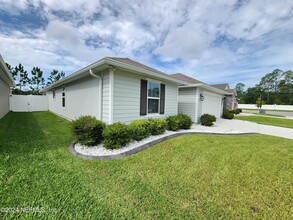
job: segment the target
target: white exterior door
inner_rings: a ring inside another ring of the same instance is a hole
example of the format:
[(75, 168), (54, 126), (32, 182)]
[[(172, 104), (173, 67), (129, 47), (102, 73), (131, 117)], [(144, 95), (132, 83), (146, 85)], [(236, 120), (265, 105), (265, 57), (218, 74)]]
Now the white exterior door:
[(222, 115), (223, 107), (222, 100), (222, 96), (217, 94), (212, 93), (204, 91), (203, 92), (204, 100), (202, 103), (202, 114), (211, 114), (215, 116), (216, 118), (220, 118)]

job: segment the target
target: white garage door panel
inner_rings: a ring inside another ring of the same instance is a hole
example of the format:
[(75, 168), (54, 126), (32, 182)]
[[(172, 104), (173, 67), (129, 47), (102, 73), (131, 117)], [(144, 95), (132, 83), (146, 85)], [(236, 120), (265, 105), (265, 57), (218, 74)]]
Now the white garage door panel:
[(210, 93), (203, 91), (204, 99), (203, 103), (202, 104), (202, 114), (211, 114), (219, 118), (221, 117), (222, 107), (222, 97), (219, 95), (215, 95), (217, 94)]

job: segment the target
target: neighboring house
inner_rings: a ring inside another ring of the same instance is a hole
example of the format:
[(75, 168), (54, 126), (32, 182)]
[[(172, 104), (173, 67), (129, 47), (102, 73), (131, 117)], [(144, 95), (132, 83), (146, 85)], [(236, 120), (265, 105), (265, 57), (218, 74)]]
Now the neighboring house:
[(237, 94), (235, 89), (230, 89), (229, 84), (225, 83), (226, 84), (216, 84), (210, 85), (216, 88), (220, 89), (227, 92), (229, 94), (225, 95), (224, 108), (224, 109), (231, 110), (236, 110), (234, 109), (238, 108), (238, 103)]
[(14, 81), (12, 76), (3, 59), (1, 55), (0, 56), (0, 118), (1, 118), (9, 112), (10, 108), (9, 104), (10, 90), (14, 85)]
[(190, 115), (195, 123), (198, 123), (200, 116), (206, 113), (211, 114), (219, 118), (222, 116), (224, 104), (225, 95), (228, 95), (229, 93), (220, 89), (214, 87), (180, 73), (170, 75), (174, 78), (185, 82), (185, 85), (179, 86), (179, 90), (178, 109), (179, 113), (182, 113)]
[(127, 58), (116, 58), (106, 57), (43, 89), (48, 95), (49, 111), (69, 119), (73, 120), (82, 115), (92, 115), (108, 124), (111, 124), (119, 121), (129, 123), (133, 120), (151, 118), (164, 118), (167, 116), (178, 114), (178, 86), (185, 83), (181, 80), (174, 78), (169, 75), (156, 70), (136, 62)]

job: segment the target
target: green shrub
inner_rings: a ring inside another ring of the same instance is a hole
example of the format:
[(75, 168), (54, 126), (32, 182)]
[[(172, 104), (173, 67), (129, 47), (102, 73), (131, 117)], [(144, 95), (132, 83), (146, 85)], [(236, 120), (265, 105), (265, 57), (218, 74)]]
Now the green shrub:
[(167, 129), (169, 130), (176, 131), (180, 129), (190, 129), (190, 128), (192, 124), (192, 120), (190, 116), (183, 114), (180, 114), (176, 115), (167, 117), (166, 122), (167, 120)]
[(167, 129), (169, 130), (176, 131), (180, 129), (180, 117), (179, 119), (178, 115), (173, 115), (175, 116), (170, 116), (166, 118), (167, 124)]
[(99, 144), (103, 139), (103, 131), (105, 127), (105, 123), (102, 122), (91, 116), (82, 116), (72, 122), (72, 130), (76, 138), (79, 143), (84, 145), (91, 146)]
[(234, 114), (235, 114), (235, 110), (230, 110), (227, 112)]
[(242, 109), (236, 109), (234, 110), (236, 115), (240, 114), (241, 110)]
[(150, 136), (151, 134), (150, 124), (148, 120), (134, 120), (129, 126), (129, 128), (131, 132), (132, 138), (137, 141), (139, 141), (145, 138)]
[(105, 148), (110, 149), (116, 149), (124, 146), (131, 142), (132, 138), (132, 136), (130, 128), (126, 124), (119, 122), (118, 122), (111, 125), (107, 126), (103, 133), (104, 141), (103, 143)]
[(166, 129), (167, 125), (167, 121), (163, 119), (148, 119), (149, 123), (151, 135), (159, 135), (164, 133)]
[(214, 115), (208, 114), (204, 114), (200, 117), (200, 121), (202, 125), (207, 126), (211, 126), (214, 124), (212, 123), (216, 121), (216, 117)]
[(193, 124), (192, 119), (189, 115), (180, 113), (179, 115), (178, 113), (178, 115), (180, 122), (180, 129), (190, 129), (190, 128), (192, 125)]
[(239, 113), (237, 114), (242, 113), (242, 109), (238, 108), (237, 107), (236, 112), (237, 112)]
[(228, 119), (233, 119), (234, 118), (234, 114), (228, 111), (229, 110), (224, 110), (223, 114), (223, 118)]

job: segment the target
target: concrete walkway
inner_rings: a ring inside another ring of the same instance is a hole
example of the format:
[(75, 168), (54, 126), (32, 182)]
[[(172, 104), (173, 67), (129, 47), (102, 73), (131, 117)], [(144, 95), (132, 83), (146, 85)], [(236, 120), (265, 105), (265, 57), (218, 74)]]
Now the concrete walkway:
[(264, 134), (276, 136), (291, 139), (293, 139), (293, 129), (280, 127), (265, 125), (258, 124), (253, 122), (244, 121), (235, 119), (231, 120), (223, 119), (217, 119), (217, 122), (215, 122), (213, 127), (207, 127), (199, 125), (193, 125), (192, 130), (195, 131), (206, 132), (210, 132), (219, 133), (217, 132), (226, 133), (245, 133), (250, 132)]

